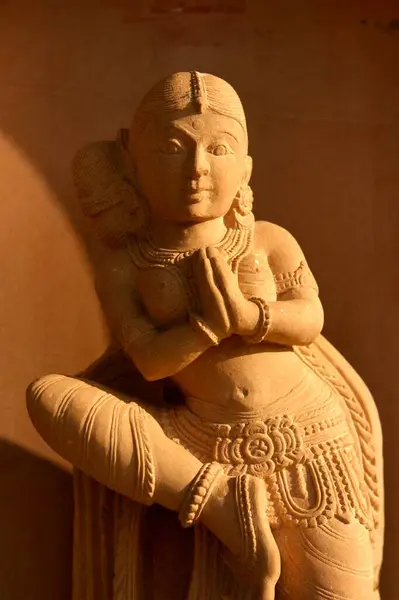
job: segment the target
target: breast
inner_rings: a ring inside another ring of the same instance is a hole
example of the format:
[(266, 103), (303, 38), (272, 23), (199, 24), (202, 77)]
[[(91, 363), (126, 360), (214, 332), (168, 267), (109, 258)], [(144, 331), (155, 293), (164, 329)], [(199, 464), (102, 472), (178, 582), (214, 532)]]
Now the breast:
[[(154, 325), (165, 328), (186, 321), (190, 309), (196, 312), (201, 312), (201, 308), (198, 304), (198, 294), (194, 281), (191, 276), (190, 264), (185, 260), (180, 266), (172, 265), (154, 265), (139, 269), (137, 275), (137, 282), (140, 298), (146, 310)], [(238, 274), (240, 288), (246, 297), (256, 296), (261, 297), (267, 301), (272, 301), (276, 299), (276, 285), (266, 255), (261, 253), (253, 252), (242, 260), (239, 265)]]
[(140, 270), (137, 276), (137, 282), (139, 294), (148, 314), (155, 325), (164, 327), (172, 325), (186, 319), (188, 313), (189, 303), (189, 290), (185, 278), (178, 268), (174, 266), (155, 266)]
[(275, 301), (277, 296), (276, 285), (274, 279), (266, 254), (254, 251), (244, 258), (239, 265), (238, 276), (240, 288), (246, 297), (256, 296), (261, 297), (267, 301)]

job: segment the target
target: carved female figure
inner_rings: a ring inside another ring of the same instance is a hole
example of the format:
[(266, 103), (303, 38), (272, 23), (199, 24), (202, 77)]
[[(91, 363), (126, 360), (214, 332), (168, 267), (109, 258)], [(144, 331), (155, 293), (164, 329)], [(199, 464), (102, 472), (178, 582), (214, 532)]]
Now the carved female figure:
[[(144, 598), (188, 598), (192, 600), (288, 598), (292, 600), (349, 599), (377, 600), (383, 525), (382, 502), (381, 433), (374, 403), (362, 381), (337, 351), (320, 334), (324, 318), (316, 283), (300, 247), (289, 233), (273, 223), (254, 221), (249, 183), (252, 169), (244, 110), (233, 87), (215, 76), (193, 73), (176, 73), (157, 84), (141, 101), (129, 133), (123, 131), (118, 142), (93, 145), (78, 153), (74, 166), (78, 195), (103, 242), (104, 255), (96, 274), (96, 288), (116, 344), (148, 382), (171, 381), (184, 400), (174, 404), (151, 401), (151, 383), (147, 398), (132, 385), (133, 394), (121, 392), (89, 372), (78, 378), (53, 375), (39, 379), (28, 389), (28, 408), (36, 428), (53, 448), (77, 467), (75, 482), (77, 513), (75, 528), (75, 558), (86, 565), (85, 575), (75, 571), (75, 599), (140, 600)], [(172, 524), (177, 538), (194, 525), (194, 556), (189, 578), (157, 586), (145, 578), (145, 513), (153, 503), (180, 514)], [(93, 541), (101, 528), (100, 546)]]

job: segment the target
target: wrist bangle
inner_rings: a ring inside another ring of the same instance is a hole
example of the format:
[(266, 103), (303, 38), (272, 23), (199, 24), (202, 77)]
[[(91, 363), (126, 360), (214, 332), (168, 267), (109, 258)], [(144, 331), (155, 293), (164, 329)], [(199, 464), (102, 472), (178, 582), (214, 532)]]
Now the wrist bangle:
[(249, 336), (245, 336), (245, 340), (249, 343), (256, 344), (263, 342), (269, 332), (271, 323), (270, 308), (268, 304), (262, 298), (258, 297), (252, 297), (248, 300), (254, 303), (259, 307), (259, 318), (256, 330), (254, 334)]
[(184, 528), (192, 526), (198, 521), (205, 506), (208, 501), (218, 479), (224, 471), (223, 467), (215, 462), (204, 464), (190, 484), (182, 503), (179, 513), (179, 521)]
[(190, 324), (193, 330), (200, 333), (204, 336), (206, 336), (207, 340), (214, 346), (218, 345), (221, 341), (219, 338), (203, 320), (199, 317), (194, 315), (190, 315)]

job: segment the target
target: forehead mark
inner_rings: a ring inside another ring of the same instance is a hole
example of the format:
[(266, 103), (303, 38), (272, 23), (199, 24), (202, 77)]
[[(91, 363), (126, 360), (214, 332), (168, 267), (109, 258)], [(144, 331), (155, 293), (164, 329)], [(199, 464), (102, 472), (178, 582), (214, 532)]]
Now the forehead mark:
[(195, 132), (190, 131), (190, 127), (186, 126), (188, 125), (183, 125), (180, 123), (174, 122), (176, 123), (171, 124), (168, 128), (170, 132), (172, 132), (174, 128), (180, 131), (186, 135), (191, 139), (195, 141), (197, 141), (199, 136), (195, 134)]

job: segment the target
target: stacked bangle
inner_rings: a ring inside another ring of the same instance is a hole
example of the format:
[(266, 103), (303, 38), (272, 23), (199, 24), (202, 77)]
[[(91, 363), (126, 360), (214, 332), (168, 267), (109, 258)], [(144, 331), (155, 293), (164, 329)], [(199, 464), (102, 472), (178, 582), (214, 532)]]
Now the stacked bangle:
[(215, 462), (204, 464), (198, 472), (196, 476), (191, 483), (188, 489), (179, 512), (179, 518), (181, 525), (185, 528), (192, 526), (198, 521), (205, 506), (219, 477), (224, 471), (222, 466)]
[(270, 315), (270, 310), (269, 306), (266, 301), (259, 297), (252, 297), (248, 299), (259, 307), (259, 318), (257, 327), (256, 331), (253, 335), (249, 336), (244, 336), (246, 341), (253, 344), (257, 344), (263, 342), (267, 335), (270, 329), (271, 320)]

